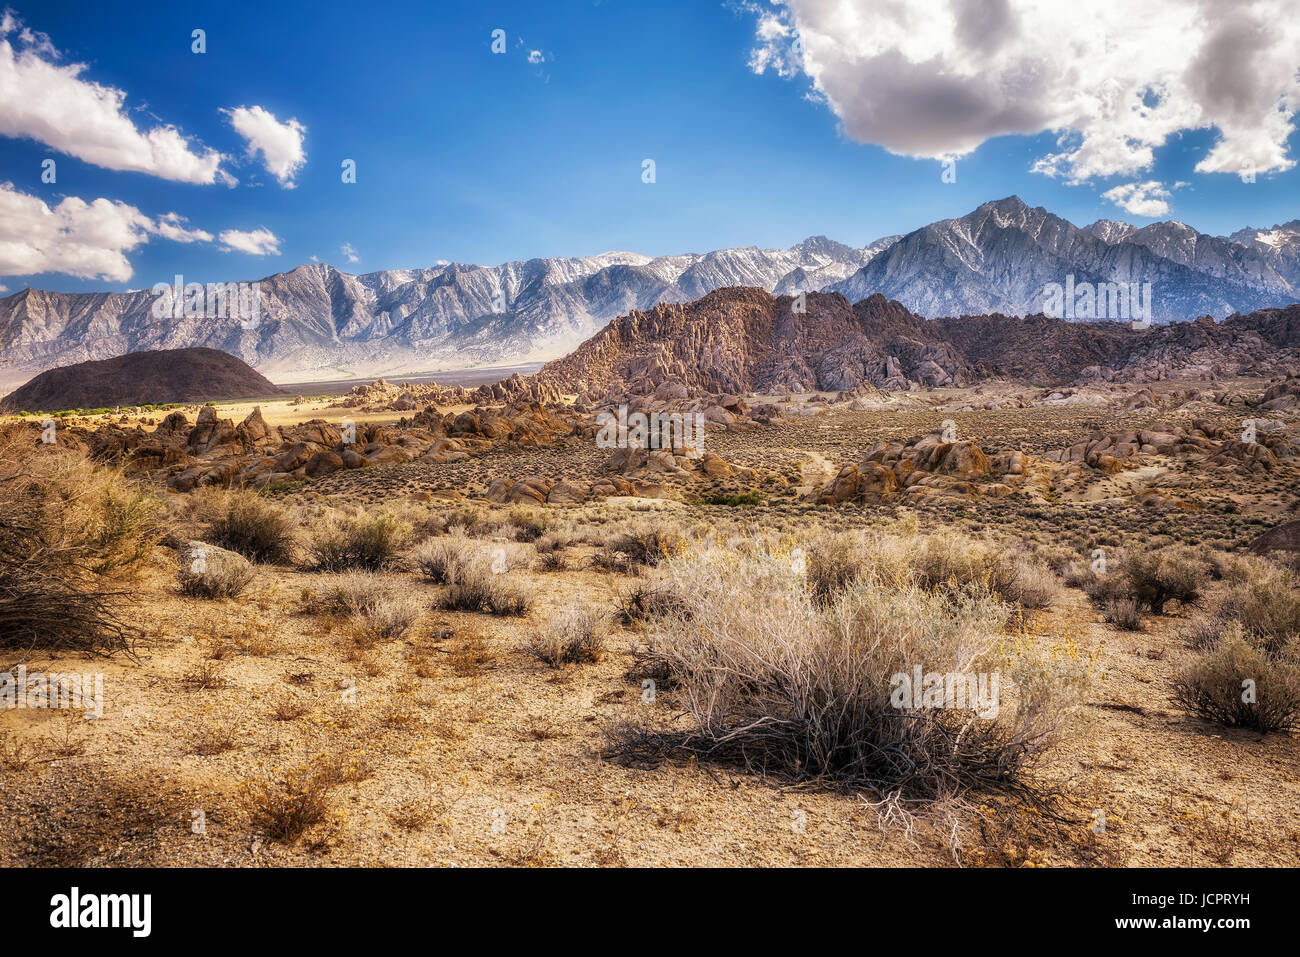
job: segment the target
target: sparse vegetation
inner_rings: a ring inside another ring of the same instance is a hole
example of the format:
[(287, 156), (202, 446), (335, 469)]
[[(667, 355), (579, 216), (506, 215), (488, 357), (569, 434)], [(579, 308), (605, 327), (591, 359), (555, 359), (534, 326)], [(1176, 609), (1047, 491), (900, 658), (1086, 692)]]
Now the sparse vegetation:
[(566, 612), (553, 622), (536, 631), (525, 646), (527, 651), (539, 660), (553, 668), (568, 664), (596, 663), (603, 655), (609, 628), (608, 618), (604, 614), (588, 610), (573, 609)]
[(211, 525), (206, 538), (211, 543), (238, 553), (254, 562), (264, 564), (283, 564), (292, 561), (296, 541), (297, 525), (284, 505), (250, 491), (242, 490), (229, 493), (225, 506)]
[(337, 572), (352, 569), (376, 571), (392, 564), (409, 537), (411, 530), (410, 526), (386, 513), (375, 516), (342, 516), (330, 512), (325, 518), (313, 526), (307, 547), (314, 569)]
[(140, 598), (135, 583), (159, 535), (157, 499), (148, 491), (128, 484), (116, 470), (91, 464), (76, 453), (24, 444), (21, 433), (0, 433), (0, 649), (72, 649), (95, 653), (129, 651), (140, 634), (129, 614)]
[[(997, 787), (1028, 795), (1033, 789), (1020, 774), (1046, 751), (1082, 674), (1032, 655), (1003, 660), (998, 653), (1000, 631), (1008, 621), (1009, 607), (990, 595), (928, 590), (895, 574), (861, 573), (828, 603), (817, 604), (806, 581), (789, 567), (788, 555), (753, 546), (737, 550), (716, 548), (677, 557), (664, 564), (663, 579), (676, 594), (670, 611), (656, 621), (646, 655), (682, 688), (679, 698), (691, 718), (689, 731), (632, 734), (611, 750), (616, 756), (671, 742), (671, 749), (714, 760), (729, 760), (802, 779), (822, 778), (869, 788), (882, 795), (898, 792), (933, 799), (974, 788)], [(911, 675), (918, 664), (928, 672), (960, 674), (999, 671), (1018, 689), (1017, 704), (991, 719), (961, 708), (896, 707), (891, 701), (891, 675)]]

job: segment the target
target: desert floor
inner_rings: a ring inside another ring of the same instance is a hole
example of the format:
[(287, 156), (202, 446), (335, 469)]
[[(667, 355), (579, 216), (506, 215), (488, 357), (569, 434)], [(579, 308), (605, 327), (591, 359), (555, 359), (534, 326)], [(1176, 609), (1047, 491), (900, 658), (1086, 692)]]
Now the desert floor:
[[(1166, 460), (1055, 492), (1052, 501), (1002, 500), (956, 509), (806, 505), (799, 497), (876, 441), (934, 427), (934, 410), (833, 412), (718, 440), (713, 449), (729, 461), (783, 472), (789, 485), (760, 505), (735, 508), (627, 498), (594, 505), (547, 507), (551, 519), (598, 530), (562, 548), (564, 568), (514, 570), (539, 596), (523, 619), (436, 610), (437, 589), (408, 567), (384, 573), (425, 599), (426, 612), (406, 638), (361, 647), (342, 623), (311, 611), (318, 572), (259, 564), (250, 588), (235, 600), (189, 598), (177, 590), (175, 551), (160, 545), (143, 582), (139, 658), (28, 657), (28, 672), (104, 673), (104, 714), (94, 721), (65, 710), (7, 710), (0, 717), (0, 865), (490, 865), (950, 866), (1192, 865), (1300, 865), (1300, 743), (1294, 735), (1227, 729), (1187, 715), (1172, 700), (1171, 679), (1189, 651), (1180, 635), (1195, 611), (1174, 607), (1130, 633), (1109, 625), (1079, 589), (1065, 588), (1054, 607), (1025, 614), (1025, 632), (1041, 642), (1074, 645), (1093, 662), (1088, 694), (1036, 775), (1065, 794), (1062, 823), (1005, 807), (985, 826), (922, 813), (912, 830), (884, 827), (863, 795), (688, 761), (634, 768), (602, 757), (609, 726), (674, 710), (671, 694), (647, 703), (632, 669), (637, 626), (617, 626), (599, 663), (550, 668), (529, 654), (524, 643), (565, 608), (613, 609), (638, 575), (598, 565), (599, 529), (633, 521), (673, 521), (793, 534), (816, 522), (832, 528), (872, 527), (910, 514), (923, 532), (952, 527), (1087, 552), (1091, 545), (1141, 540), (1239, 549), (1260, 531), (1296, 515), (1295, 471), (1255, 479)], [(445, 507), (429, 492), (477, 488), (493, 474), (582, 474), (599, 467), (594, 455), (542, 448), (520, 462), (496, 453), (442, 468), (418, 463), (331, 475), (288, 492), (287, 504), (427, 510)], [(247, 788), (324, 756), (340, 757), (350, 772), (332, 793), (329, 824), (292, 843), (263, 837), (247, 818)], [(1069, 444), (1089, 425), (1130, 421), (1104, 408), (1060, 408), (951, 413), (965, 438), (1037, 453)], [(1156, 478), (1196, 506), (1158, 511), (1100, 502)], [(343, 417), (324, 400), (303, 406), (261, 403), (268, 422)], [(222, 405), (219, 414), (239, 419), (247, 410)]]

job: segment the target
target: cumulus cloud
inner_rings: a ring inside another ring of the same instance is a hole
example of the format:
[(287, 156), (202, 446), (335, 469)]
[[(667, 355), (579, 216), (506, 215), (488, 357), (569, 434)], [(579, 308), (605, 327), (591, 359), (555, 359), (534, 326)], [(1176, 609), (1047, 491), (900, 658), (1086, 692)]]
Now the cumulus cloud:
[(6, 10), (0, 18), (0, 135), (35, 140), (63, 153), (107, 169), (141, 172), (174, 181), (209, 184), (219, 181), (233, 185), (233, 179), (219, 167), (224, 158), (220, 153), (189, 142), (175, 126), (161, 125), (143, 131), (124, 111), (125, 91), (84, 79), (85, 64), (65, 64), (47, 36), (28, 30), (12, 12)]
[(1148, 181), (1140, 183), (1131, 183), (1117, 186), (1102, 193), (1102, 197), (1134, 215), (1153, 218), (1166, 215), (1169, 211), (1168, 201), (1172, 194), (1157, 181)]
[(67, 197), (52, 208), (41, 198), (16, 191), (10, 182), (0, 184), (0, 275), (28, 275), (42, 273), (60, 273), (81, 278), (126, 281), (134, 272), (125, 254), (155, 236), (181, 242), (210, 241), (211, 235), (201, 230), (186, 229), (184, 218), (169, 212), (156, 222), (138, 209), (123, 202), (100, 198), (88, 203), (78, 197)]
[(260, 153), (265, 167), (285, 188), (294, 188), (294, 175), (306, 162), (304, 143), (306, 128), (295, 119), (290, 119), (282, 123), (270, 112), (260, 106), (240, 107), (222, 111), (228, 116), (233, 127), (246, 140), (248, 157), (254, 157)]
[(1072, 182), (1139, 173), (1151, 167), (1156, 149), (1181, 130), (1215, 129), (1218, 141), (1196, 166), (1197, 172), (1284, 171), (1296, 165), (1285, 147), (1300, 105), (1300, 25), (1291, 0), (1244, 0), (1226, 7), (1217, 0), (1097, 0), (1087, 3), (1045, 3), (1029, 0), (775, 0), (769, 5), (750, 4), (758, 22), (750, 66), (756, 73), (807, 74), (815, 94), (833, 110), (849, 137), (903, 155), (935, 159), (968, 154), (992, 136), (1057, 132), (1057, 151), (1037, 159), (1032, 170)]
[(190, 229), (186, 226), (187, 220), (174, 212), (165, 214), (158, 218), (156, 231), (162, 238), (181, 243), (210, 242), (214, 239), (212, 234), (201, 229)]
[(354, 247), (349, 243), (344, 243), (340, 249), (341, 252), (346, 258), (349, 263), (356, 263), (359, 261), (359, 257)]
[(218, 237), (223, 246), (222, 251), (229, 252), (237, 251), (253, 255), (280, 255), (280, 240), (268, 229), (263, 227), (251, 231), (229, 230), (222, 231)]

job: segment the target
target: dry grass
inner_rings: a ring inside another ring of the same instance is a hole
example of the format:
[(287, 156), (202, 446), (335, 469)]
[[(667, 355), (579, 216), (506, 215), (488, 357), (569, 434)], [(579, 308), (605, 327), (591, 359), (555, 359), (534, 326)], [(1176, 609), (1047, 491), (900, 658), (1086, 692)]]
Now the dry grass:
[[(1009, 655), (1002, 634), (1011, 609), (988, 593), (968, 594), (920, 587), (894, 569), (857, 576), (827, 604), (791, 565), (790, 552), (751, 544), (738, 550), (715, 548), (676, 557), (663, 564), (661, 579), (677, 596), (669, 611), (652, 622), (646, 660), (672, 677), (692, 727), (681, 735), (631, 733), (610, 752), (623, 757), (657, 745), (801, 779), (820, 778), (873, 789), (882, 795), (898, 792), (933, 799), (979, 787), (996, 787), (1030, 797), (1034, 790), (1022, 773), (1044, 753), (1082, 681), (1081, 668), (1054, 665), (1028, 648)], [(899, 705), (893, 697), (895, 675), (911, 676), (916, 665), (926, 672), (961, 675), (996, 672), (1014, 689), (1015, 707), (1003, 703), (996, 717), (980, 717), (972, 708)]]
[(236, 552), (257, 563), (284, 564), (291, 562), (296, 548), (297, 526), (294, 518), (284, 506), (247, 489), (228, 492), (224, 505), (209, 528), (206, 539), (214, 545)]
[(30, 445), (34, 433), (24, 428), (0, 435), (0, 649), (74, 649), (95, 653), (129, 651), (140, 634), (130, 615), (140, 596), (134, 586), (159, 534), (157, 500), (151, 493), (129, 484), (113, 469), (97, 467), (76, 454), (54, 447)]
[(609, 619), (605, 614), (589, 610), (569, 609), (554, 621), (547, 624), (544, 630), (535, 631), (525, 645), (525, 650), (550, 667), (557, 668), (565, 664), (595, 663), (601, 661), (609, 631)]
[(307, 546), (311, 566), (318, 570), (336, 572), (354, 569), (377, 571), (393, 564), (411, 535), (411, 526), (386, 512), (375, 516), (345, 516), (331, 511), (313, 524)]
[(421, 617), (422, 606), (405, 581), (389, 578), (380, 573), (353, 571), (336, 576), (323, 585), (317, 611), (342, 616), (350, 621), (353, 636), (361, 644), (394, 640), (405, 636)]

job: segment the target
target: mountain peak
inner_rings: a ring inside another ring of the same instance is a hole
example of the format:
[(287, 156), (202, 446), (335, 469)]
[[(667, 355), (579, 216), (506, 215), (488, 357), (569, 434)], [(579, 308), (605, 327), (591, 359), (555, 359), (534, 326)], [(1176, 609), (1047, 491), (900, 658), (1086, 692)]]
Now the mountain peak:
[(981, 205), (979, 209), (991, 209), (1003, 212), (1017, 212), (1030, 210), (1030, 207), (1017, 195), (1013, 194), (1001, 199), (987, 202)]
[(1124, 240), (1136, 232), (1137, 227), (1125, 222), (1106, 219), (1100, 219), (1085, 227), (1084, 231), (1090, 233), (1108, 244), (1113, 244)]

